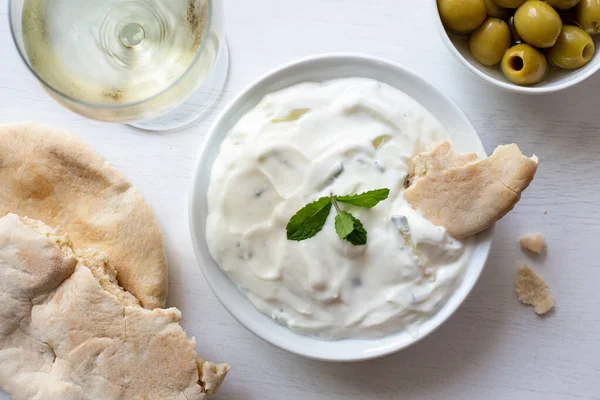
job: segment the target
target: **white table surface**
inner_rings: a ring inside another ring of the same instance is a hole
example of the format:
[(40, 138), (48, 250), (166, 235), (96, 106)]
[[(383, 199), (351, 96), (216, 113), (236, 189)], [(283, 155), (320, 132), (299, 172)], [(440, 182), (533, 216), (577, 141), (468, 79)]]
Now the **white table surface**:
[[(472, 120), (489, 152), (498, 144), (517, 142), (526, 154), (535, 153), (541, 160), (537, 176), (517, 207), (497, 225), (491, 257), (479, 282), (461, 309), (433, 335), (405, 351), (378, 360), (347, 364), (334, 364), (307, 360), (272, 347), (249, 333), (228, 314), (208, 288), (194, 258), (188, 229), (187, 199), (194, 160), (214, 113), (204, 121), (175, 132), (152, 134), (130, 128), (87, 120), (58, 106), (44, 93), (22, 63), (10, 39), (5, 0), (0, 0), (0, 123), (30, 120), (66, 128), (83, 138), (136, 184), (154, 209), (163, 228), (170, 266), (169, 305), (182, 309), (186, 331), (198, 338), (198, 352), (210, 360), (230, 362), (232, 369), (217, 399), (242, 400), (383, 399), (600, 399), (600, 202), (600, 73), (575, 88), (557, 94), (535, 97), (505, 93), (477, 80), (442, 45), (425, 1), (391, 0), (228, 0), (226, 6), (227, 32), (231, 53), (230, 77), (219, 109), (249, 82), (271, 68), (295, 58), (321, 52), (352, 51), (386, 57), (414, 69), (454, 98)], [(518, 264), (529, 263), (546, 278), (556, 302), (555, 312), (543, 319), (517, 301), (513, 284)], [(528, 231), (542, 231), (550, 244), (548, 254), (534, 260), (520, 251), (517, 240)]]

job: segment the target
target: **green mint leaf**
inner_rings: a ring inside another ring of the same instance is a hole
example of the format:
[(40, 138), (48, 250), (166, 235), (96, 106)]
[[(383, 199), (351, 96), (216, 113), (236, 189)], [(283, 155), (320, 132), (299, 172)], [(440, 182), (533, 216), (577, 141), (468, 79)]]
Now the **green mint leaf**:
[(360, 220), (359, 220), (352, 215), (348, 213), (352, 219), (353, 223), (353, 231), (344, 238), (344, 239), (348, 241), (354, 245), (365, 245), (367, 242), (367, 232), (363, 226)]
[(384, 200), (388, 198), (389, 194), (389, 189), (385, 188), (370, 191), (359, 194), (346, 196), (335, 196), (335, 199), (340, 202), (360, 207), (371, 208), (378, 204), (379, 202)]
[(335, 228), (338, 235), (341, 239), (345, 239), (349, 234), (353, 232), (354, 228), (354, 223), (352, 215), (347, 212), (343, 211), (335, 216)]
[(301, 209), (291, 218), (286, 227), (287, 237), (290, 240), (301, 241), (315, 236), (322, 228), (326, 221), (332, 206), (330, 197), (323, 197), (305, 206)]

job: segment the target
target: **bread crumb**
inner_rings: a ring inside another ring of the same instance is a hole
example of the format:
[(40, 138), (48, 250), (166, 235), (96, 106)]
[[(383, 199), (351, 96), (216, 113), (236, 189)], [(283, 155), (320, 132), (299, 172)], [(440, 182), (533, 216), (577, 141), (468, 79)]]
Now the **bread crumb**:
[(536, 314), (541, 315), (546, 313), (553, 308), (554, 302), (548, 291), (548, 287), (543, 278), (534, 271), (528, 265), (520, 265), (516, 280), (516, 292), (521, 302), (527, 305), (533, 305)]
[(530, 234), (525, 236), (521, 238), (519, 242), (522, 248), (534, 253), (540, 254), (546, 250), (546, 242), (544, 236), (540, 233), (536, 233), (534, 234)]

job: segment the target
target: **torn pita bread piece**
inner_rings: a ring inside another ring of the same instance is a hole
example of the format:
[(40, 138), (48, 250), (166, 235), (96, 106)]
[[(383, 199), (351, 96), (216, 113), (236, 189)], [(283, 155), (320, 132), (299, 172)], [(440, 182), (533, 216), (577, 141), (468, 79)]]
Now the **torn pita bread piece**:
[(554, 302), (549, 293), (547, 285), (543, 278), (534, 271), (528, 265), (521, 265), (519, 268), (516, 280), (516, 291), (520, 301), (524, 304), (534, 306), (534, 311), (539, 315), (545, 314), (553, 308)]
[(476, 153), (470, 153), (458, 154), (453, 152), (449, 142), (444, 142), (437, 146), (430, 152), (419, 153), (413, 160), (414, 166), (413, 180), (421, 177), (431, 172), (439, 172), (452, 167), (462, 167), (479, 159)]
[(164, 307), (167, 295), (167, 266), (161, 231), (150, 207), (143, 198), (142, 194), (100, 155), (76, 137), (67, 132), (45, 126), (27, 123), (0, 126), (0, 217), (12, 212), (42, 221), (51, 226), (60, 226), (67, 231), (77, 248), (97, 248), (107, 253), (116, 267), (119, 284), (136, 297), (144, 308)]
[(475, 234), (488, 228), (512, 209), (519, 200), (522, 191), (526, 189), (534, 177), (538, 164), (537, 157), (528, 158), (523, 156), (517, 145), (513, 144), (497, 147), (491, 157), (478, 160), (475, 153), (457, 154), (451, 150), (449, 143), (444, 142), (430, 152), (418, 154), (414, 159), (414, 173), (410, 185), (404, 192), (405, 198), (412, 207), (422, 212), (426, 218), (437, 225), (445, 227), (452, 236), (461, 239)]
[(106, 254), (99, 250), (83, 250), (75, 252), (68, 236), (38, 221), (9, 214), (0, 219), (0, 348), (0, 386), (14, 400), (37, 399), (86, 400), (140, 399), (159, 400), (204, 399), (215, 392), (229, 370), (228, 365), (207, 363), (195, 353), (195, 339), (189, 339), (179, 324), (182, 315), (176, 308), (147, 310), (139, 306), (136, 299), (118, 286)]
[(527, 235), (521, 238), (519, 242), (522, 248), (529, 251), (534, 253), (539, 254), (543, 253), (546, 249), (546, 242), (544, 236), (540, 233), (533, 234)]

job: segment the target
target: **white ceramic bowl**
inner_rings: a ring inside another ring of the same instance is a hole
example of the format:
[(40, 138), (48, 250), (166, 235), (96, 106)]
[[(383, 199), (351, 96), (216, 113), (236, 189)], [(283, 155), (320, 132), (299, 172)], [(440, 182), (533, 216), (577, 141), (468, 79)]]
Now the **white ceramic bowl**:
[(280, 67), (266, 74), (251, 84), (236, 97), (217, 118), (209, 132), (195, 168), (191, 192), (189, 213), (192, 241), (198, 262), (211, 289), (223, 305), (242, 325), (267, 342), (293, 353), (316, 359), (331, 361), (351, 361), (375, 358), (400, 350), (424, 338), (449, 318), (467, 296), (475, 284), (486, 262), (491, 244), (491, 230), (477, 235), (473, 254), (456, 290), (437, 314), (423, 324), (417, 335), (401, 332), (381, 339), (359, 340), (324, 341), (297, 334), (258, 311), (228, 278), (211, 257), (205, 239), (207, 208), (206, 198), (213, 161), (226, 134), (241, 117), (250, 110), (267, 94), (300, 82), (325, 80), (347, 77), (366, 77), (376, 79), (398, 88), (413, 97), (427, 109), (451, 132), (455, 146), (462, 151), (474, 151), (485, 157), (485, 151), (478, 135), (466, 116), (450, 98), (429, 84), (425, 80), (401, 66), (385, 60), (368, 56), (348, 54), (329, 54), (305, 58)]
[(576, 70), (564, 70), (554, 67), (549, 68), (549, 72), (545, 79), (540, 83), (536, 85), (527, 87), (514, 84), (505, 78), (498, 65), (490, 67), (480, 64), (472, 55), (469, 49), (468, 42), (468, 35), (461, 35), (449, 32), (445, 29), (440, 18), (437, 6), (437, 0), (430, 0), (430, 7), (432, 11), (434, 21), (443, 41), (453, 55), (471, 72), (488, 83), (512, 92), (531, 94), (541, 94), (554, 92), (565, 89), (583, 81), (592, 75), (600, 69), (600, 35), (596, 35), (592, 36), (595, 43), (596, 51), (592, 59), (588, 64), (581, 68)]

